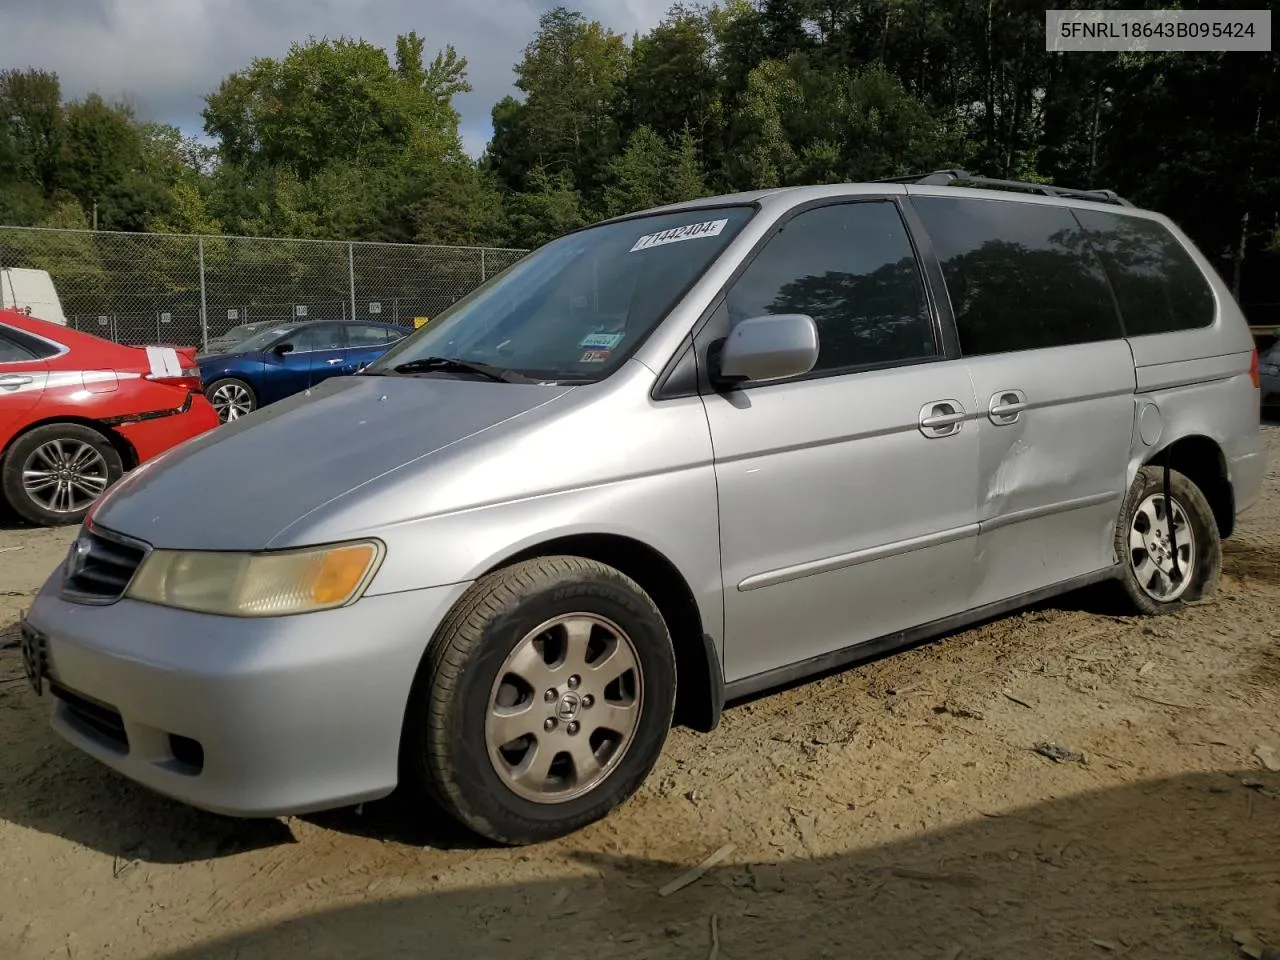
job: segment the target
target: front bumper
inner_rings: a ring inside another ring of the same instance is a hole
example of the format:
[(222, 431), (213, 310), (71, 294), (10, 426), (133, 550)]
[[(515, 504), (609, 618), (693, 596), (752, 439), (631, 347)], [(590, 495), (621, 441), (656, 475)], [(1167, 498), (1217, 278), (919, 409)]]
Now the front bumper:
[(428, 641), (466, 584), (364, 598), (350, 607), (293, 617), (242, 619), (195, 614), (124, 599), (108, 606), (85, 606), (60, 599), (61, 569), (43, 587), (26, 619), (47, 640), (47, 675), (53, 686), (53, 727), (68, 741), (133, 780), (192, 806), (232, 816), (276, 816), (332, 808), (385, 796), (396, 787), (401, 728), (410, 687)]

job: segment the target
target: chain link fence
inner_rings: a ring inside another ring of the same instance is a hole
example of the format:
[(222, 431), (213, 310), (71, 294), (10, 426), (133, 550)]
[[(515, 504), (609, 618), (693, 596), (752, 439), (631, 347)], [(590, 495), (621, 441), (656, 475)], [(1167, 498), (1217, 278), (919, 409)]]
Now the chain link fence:
[(527, 250), (241, 237), (122, 233), (0, 226), (0, 268), (32, 268), (49, 272), (69, 327), (126, 344), (162, 343), (197, 347), (241, 324), (262, 321), (366, 319), (411, 327), (437, 314), (489, 278), (521, 259)]

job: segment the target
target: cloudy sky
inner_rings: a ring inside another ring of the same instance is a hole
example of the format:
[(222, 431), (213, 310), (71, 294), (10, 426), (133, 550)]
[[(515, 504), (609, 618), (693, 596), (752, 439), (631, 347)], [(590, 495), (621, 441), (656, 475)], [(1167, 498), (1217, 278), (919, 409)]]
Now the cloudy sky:
[[(473, 92), (459, 99), (465, 146), (474, 157), (482, 150), (490, 134), (489, 113), (493, 103), (512, 90), (512, 67), (536, 29), (539, 14), (557, 5), (555, 0), (0, 0), (0, 66), (35, 66), (58, 73), (68, 99), (96, 90), (109, 99), (127, 99), (144, 118), (174, 123), (188, 133), (201, 134), (202, 97), (214, 89), (225, 75), (247, 65), (256, 56), (282, 56), (292, 41), (314, 36), (356, 35), (391, 50), (397, 34), (415, 30), (426, 39), (428, 55), (451, 42), (468, 61)], [(564, 4), (627, 34), (654, 25), (671, 0), (564, 0)]]

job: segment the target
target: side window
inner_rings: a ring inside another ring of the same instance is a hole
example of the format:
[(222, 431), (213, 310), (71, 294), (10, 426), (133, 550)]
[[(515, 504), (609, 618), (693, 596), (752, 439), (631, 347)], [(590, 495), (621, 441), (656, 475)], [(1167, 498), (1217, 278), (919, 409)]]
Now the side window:
[(912, 201), (930, 237), (941, 264), (957, 324), (962, 353), (969, 356), (1046, 348), (1121, 338), (1123, 334), (1105, 274), (1069, 208), (1055, 205), (952, 197), (916, 197)]
[(900, 214), (892, 201), (868, 201), (822, 207), (797, 215), (765, 246), (730, 290), (725, 300), (731, 325), (756, 316), (799, 313), (811, 316), (818, 327), (820, 351), (815, 372), (936, 357), (938, 350), (920, 269)]
[(346, 347), (346, 340), (341, 326), (330, 324), (318, 324), (306, 326), (286, 340), (294, 346), (294, 352), (298, 353), (311, 351), (341, 349)]
[(7, 331), (0, 331), (0, 363), (30, 362), (39, 358), (35, 354), (8, 336)]
[(356, 325), (351, 325), (346, 328), (349, 345), (354, 348), (368, 347), (387, 344), (389, 330), (379, 327)]
[(1102, 262), (1119, 303), (1127, 335), (1133, 336), (1179, 331), (1210, 326), (1215, 319), (1215, 300), (1210, 285), (1188, 252), (1161, 223), (1145, 218), (1092, 210), (1077, 210), (1076, 215), (1088, 233), (1089, 239)]

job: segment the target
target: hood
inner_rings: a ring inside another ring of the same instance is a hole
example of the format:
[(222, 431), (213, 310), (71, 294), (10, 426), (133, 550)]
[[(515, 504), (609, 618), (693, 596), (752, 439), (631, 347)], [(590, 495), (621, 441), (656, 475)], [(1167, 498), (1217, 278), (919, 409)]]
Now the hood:
[(213, 361), (224, 362), (247, 357), (261, 358), (263, 351), (251, 352), (245, 352), (237, 349), (238, 344), (219, 345), (211, 342), (206, 350), (196, 355), (196, 362), (199, 364)]
[(439, 377), (356, 377), (336, 378), (191, 440), (130, 474), (101, 500), (93, 515), (94, 523), (163, 548), (260, 550), (294, 521), (362, 484), (561, 397), (573, 387), (503, 384)]

